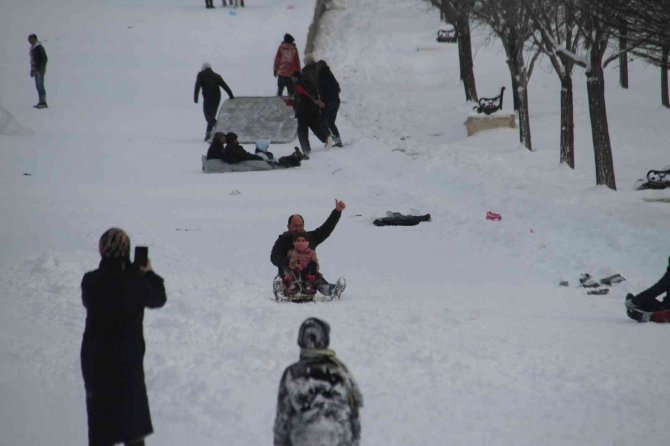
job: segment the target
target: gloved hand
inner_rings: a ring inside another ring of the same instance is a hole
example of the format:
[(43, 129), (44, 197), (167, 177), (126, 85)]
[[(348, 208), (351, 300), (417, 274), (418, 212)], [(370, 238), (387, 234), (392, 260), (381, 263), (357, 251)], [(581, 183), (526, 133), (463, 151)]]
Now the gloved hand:
[(196, 103), (198, 103), (198, 99), (196, 96), (194, 99), (194, 103), (198, 104)]

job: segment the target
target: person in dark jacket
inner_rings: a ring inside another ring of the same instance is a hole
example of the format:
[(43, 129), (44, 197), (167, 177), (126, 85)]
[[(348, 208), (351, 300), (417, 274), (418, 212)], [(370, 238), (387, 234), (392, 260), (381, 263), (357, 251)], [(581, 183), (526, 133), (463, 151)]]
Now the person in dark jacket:
[(259, 160), (263, 161), (264, 159), (257, 155), (247, 152), (239, 143), (237, 134), (230, 132), (225, 136), (226, 145), (223, 154), (222, 160), (227, 163), (236, 164), (244, 161)]
[[(304, 220), (302, 216), (298, 214), (291, 215), (288, 219), (287, 231), (279, 235), (272, 248), (270, 257), (271, 263), (278, 268), (278, 275), (283, 278), (283, 271), (287, 269), (289, 260), (288, 255), (289, 251), (294, 248), (293, 243), (293, 237), (298, 234), (303, 233), (307, 236), (309, 242), (309, 246), (314, 249), (328, 238), (335, 228), (340, 219), (342, 212), (346, 207), (345, 203), (341, 200), (335, 199), (335, 208), (324, 223), (316, 229), (311, 231), (305, 231), (304, 226)], [(330, 296), (334, 290), (336, 284), (330, 284), (322, 275), (317, 285), (317, 289), (322, 295)]]
[(34, 78), (37, 92), (38, 92), (38, 102), (34, 107), (38, 109), (48, 108), (46, 100), (46, 93), (44, 85), (44, 80), (48, 58), (45, 50), (35, 34), (31, 34), (28, 38), (30, 45), (30, 57), (31, 65), (30, 76)]
[(129, 259), (130, 241), (123, 229), (111, 228), (100, 237), (99, 250), (102, 258), (98, 269), (85, 274), (81, 283), (83, 304), (87, 313), (81, 349), (81, 366), (85, 386), (88, 421), (89, 446), (109, 446), (119, 443), (136, 446), (145, 444), (143, 439), (153, 431), (144, 377), (143, 360), (145, 349), (143, 330), (144, 308), (161, 308), (166, 302), (166, 295), (162, 278), (153, 272), (149, 261), (143, 266), (132, 266)]
[(335, 123), (340, 105), (340, 85), (329, 67), (325, 61), (321, 60), (316, 64), (320, 66), (318, 70), (319, 92), (319, 96), (324, 105), (321, 111), (321, 123), (325, 133), (330, 134), (333, 138), (334, 145), (338, 147), (343, 147), (340, 136), (339, 130)]
[(361, 429), (359, 412), (363, 405), (363, 397), (352, 375), (332, 350), (328, 349), (330, 327), (325, 321), (315, 318), (308, 318), (301, 325), (298, 336), (298, 344), (300, 348), (300, 360), (286, 368), (280, 381), (274, 431), (274, 446), (356, 446), (360, 445)]
[(216, 132), (213, 137), (206, 156), (206, 160), (214, 159), (218, 159), (223, 160), (225, 151), (224, 145), (225, 141), (225, 134), (221, 132)]
[(308, 160), (311, 149), (308, 133), (310, 129), (320, 141), (326, 143), (326, 149), (332, 146), (332, 137), (325, 132), (321, 125), (320, 116), (320, 110), (325, 104), (318, 98), (318, 91), (316, 85), (300, 72), (296, 71), (292, 76), (295, 85), (294, 106), (295, 115), (298, 122), (298, 128), (297, 130), (299, 142), (303, 153)]
[[(650, 321), (657, 322), (670, 322), (670, 258), (669, 264), (665, 274), (651, 287), (636, 295), (629, 293), (626, 297), (626, 307), (628, 316), (640, 322), (646, 322)], [(664, 300), (660, 301), (657, 298), (665, 292)]]
[(194, 102), (197, 103), (201, 88), (203, 99), (203, 111), (207, 123), (205, 140), (209, 140), (211, 136), (211, 132), (216, 123), (216, 116), (221, 97), (220, 88), (224, 88), (230, 99), (235, 99), (232, 91), (219, 74), (213, 71), (209, 63), (204, 63), (201, 70), (197, 76), (194, 92)]

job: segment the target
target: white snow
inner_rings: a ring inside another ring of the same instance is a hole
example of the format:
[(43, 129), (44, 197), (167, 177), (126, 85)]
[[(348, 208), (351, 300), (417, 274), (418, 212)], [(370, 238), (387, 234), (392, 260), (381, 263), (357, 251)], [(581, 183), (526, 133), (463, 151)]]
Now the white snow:
[[(331, 323), (331, 346), (356, 378), (367, 403), (361, 412), (363, 445), (591, 445), (666, 444), (670, 362), (665, 358), (669, 325), (637, 324), (624, 315), (624, 295), (647, 288), (664, 273), (670, 251), (669, 204), (642, 199), (669, 200), (669, 191), (633, 191), (634, 180), (669, 163), (670, 111), (660, 106), (658, 69), (637, 60), (631, 63), (629, 90), (619, 88), (615, 63), (606, 69), (606, 96), (618, 192), (596, 186), (584, 71), (575, 69), (576, 170), (559, 165), (559, 81), (546, 59), (540, 60), (529, 85), (533, 153), (520, 146), (516, 128), (486, 131), (467, 138), (463, 122), (471, 110), (459, 81), (456, 45), (435, 42), (440, 14), (421, 0), (340, 0), (327, 13), (314, 53), (328, 62), (343, 87), (339, 124), (346, 147), (325, 152), (315, 138), (313, 158), (294, 170), (212, 175), (200, 173), (205, 125), (201, 105), (192, 103), (194, 79), (203, 61), (209, 61), (238, 96), (274, 95), (273, 55), (285, 32), (293, 34), (302, 50), (313, 13), (314, 0), (247, 0), (245, 9), (205, 9), (203, 2), (180, 0), (3, 0), (0, 4), (0, 105), (33, 134), (0, 134), (0, 445), (65, 445), (86, 444), (86, 411), (78, 356), (85, 315), (79, 286), (82, 274), (98, 266), (97, 239), (110, 225), (127, 229), (133, 243), (149, 245), (153, 266), (166, 280), (169, 301), (164, 309), (147, 312), (145, 322), (147, 383), (155, 430), (147, 445), (271, 445), (278, 383), (284, 368), (298, 358), (297, 331), (303, 319), (314, 315)], [(337, 197), (348, 205), (333, 235), (317, 249), (326, 278), (347, 277), (348, 287), (341, 302), (294, 305), (273, 302), (269, 250), (292, 212), (304, 214), (308, 230), (323, 223)], [(506, 84), (505, 111), (512, 111), (510, 78), (499, 43), (486, 41), (487, 30), (473, 28), (476, 83), (480, 96), (493, 96)], [(37, 97), (29, 72), (27, 35), (36, 32), (50, 57), (45, 83), (50, 109), (33, 110)], [(628, 279), (603, 296), (589, 296), (576, 282), (583, 271), (599, 278), (617, 272)], [(388, 211), (432, 215), (432, 221), (413, 227), (376, 227), (370, 222)], [(296, 143), (270, 146), (275, 155), (289, 154)], [(503, 215), (499, 222), (485, 220), (487, 210)]]

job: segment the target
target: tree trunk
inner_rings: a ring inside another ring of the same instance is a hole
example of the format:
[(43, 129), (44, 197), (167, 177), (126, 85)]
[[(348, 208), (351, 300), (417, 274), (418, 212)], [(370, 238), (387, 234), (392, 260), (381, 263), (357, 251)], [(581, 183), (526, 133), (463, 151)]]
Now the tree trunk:
[(530, 151), (532, 151), (532, 147), (530, 126), (527, 85), (524, 84), (523, 86), (519, 85), (518, 89), (519, 103), (518, 115), (519, 119), (519, 130), (520, 142)]
[(471, 36), (468, 15), (460, 15), (456, 22), (455, 29), (457, 37), (459, 56), (460, 70), (460, 74), (463, 84), (465, 93), (466, 101), (478, 102), (478, 97), (477, 93), (473, 67), (473, 60), (471, 44)]
[(515, 111), (518, 111), (520, 107), (520, 101), (518, 89), (519, 88), (514, 74), (512, 74), (511, 77), (512, 91), (513, 107)]
[(670, 101), (668, 87), (668, 71), (670, 67), (669, 64), (669, 59), (670, 47), (667, 46), (662, 48), (661, 71), (661, 93), (662, 105), (670, 109)]
[(616, 190), (616, 186), (612, 154), (609, 135), (604, 89), (604, 81), (603, 70), (599, 60), (595, 62), (592, 57), (591, 66), (591, 70), (587, 74), (587, 88), (595, 161), (596, 185), (605, 185), (611, 189)]
[(621, 88), (628, 89), (628, 65), (627, 52), (622, 52), (627, 46), (626, 30), (624, 27), (621, 32), (622, 34), (619, 40), (619, 50), (622, 51), (619, 56), (619, 77)]
[(573, 103), (573, 90), (571, 74), (568, 73), (565, 77), (561, 78), (561, 108), (560, 117), (561, 121), (560, 138), (560, 163), (567, 163), (571, 169), (575, 169), (574, 150), (574, 126)]

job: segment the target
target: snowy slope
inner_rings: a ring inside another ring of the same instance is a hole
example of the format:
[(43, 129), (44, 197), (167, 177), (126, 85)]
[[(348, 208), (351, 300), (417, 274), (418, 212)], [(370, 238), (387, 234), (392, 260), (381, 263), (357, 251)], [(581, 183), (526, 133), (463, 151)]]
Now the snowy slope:
[[(670, 198), (667, 191), (632, 192), (633, 181), (668, 163), (669, 112), (658, 104), (658, 71), (639, 62), (632, 63), (630, 90), (617, 87), (615, 66), (607, 70), (608, 111), (619, 192), (596, 187), (583, 73), (575, 72), (577, 170), (558, 165), (558, 81), (545, 60), (529, 84), (534, 153), (519, 146), (517, 130), (497, 130), (466, 137), (463, 121), (470, 111), (459, 83), (456, 46), (435, 43), (439, 14), (420, 0), (338, 0), (326, 16), (316, 47), (317, 58), (326, 59), (343, 87), (339, 124), (346, 147), (325, 152), (314, 138), (314, 155), (297, 170), (213, 175), (200, 173), (200, 157), (206, 150), (201, 105), (192, 104), (193, 82), (202, 62), (209, 61), (238, 95), (273, 95), (272, 58), (285, 31), (304, 47), (314, 1), (251, 0), (235, 14), (184, 0), (102, 1), (6, 0), (0, 4), (0, 105), (31, 133), (0, 134), (0, 306), (0, 445), (69, 445), (86, 443), (86, 416), (78, 353), (85, 315), (78, 288), (83, 273), (97, 266), (97, 239), (109, 226), (125, 227), (134, 243), (149, 245), (153, 268), (167, 280), (168, 304), (145, 318), (147, 384), (155, 429), (147, 444), (246, 445), (271, 443), (278, 382), (284, 367), (297, 358), (297, 327), (306, 316), (318, 316), (330, 322), (332, 346), (356, 377), (367, 403), (362, 412), (363, 445), (445, 444), (556, 445), (665, 444), (668, 362), (659, 355), (668, 326), (635, 324), (624, 316), (623, 295), (646, 288), (664, 272), (669, 251), (668, 204), (644, 202), (642, 198)], [(303, 213), (308, 229), (320, 225), (338, 197), (348, 204), (336, 231), (318, 250), (326, 278), (348, 277), (349, 286), (341, 302), (279, 306), (271, 299), (269, 249), (291, 213)], [(501, 48), (480, 28), (475, 30), (475, 71), (481, 96), (510, 84)], [(37, 98), (29, 74), (27, 35), (36, 32), (50, 55), (46, 86), (50, 109), (33, 110)], [(588, 271), (599, 278), (617, 271), (628, 279), (605, 296), (589, 296), (575, 284), (580, 273)], [(370, 222), (389, 210), (433, 215), (433, 221), (409, 228), (375, 227)], [(276, 156), (290, 153), (294, 144), (271, 146)], [(502, 214), (500, 223), (484, 220), (487, 210)], [(570, 280), (571, 287), (558, 288), (559, 280)]]

